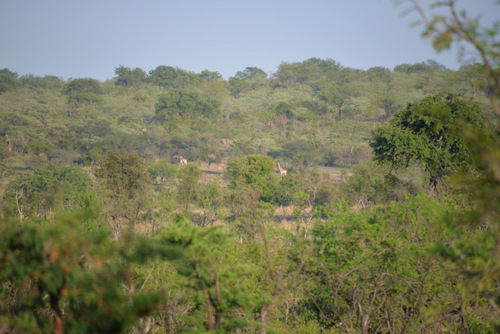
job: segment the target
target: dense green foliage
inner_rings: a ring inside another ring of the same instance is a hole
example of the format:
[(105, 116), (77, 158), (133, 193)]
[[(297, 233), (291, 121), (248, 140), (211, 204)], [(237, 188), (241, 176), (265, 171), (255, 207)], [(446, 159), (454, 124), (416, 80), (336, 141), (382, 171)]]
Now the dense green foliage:
[(430, 175), (431, 186), (435, 187), (443, 176), (450, 173), (460, 167), (472, 166), (472, 157), (461, 134), (466, 124), (477, 133), (486, 131), (486, 120), (479, 106), (456, 95), (444, 94), (439, 94), (424, 99), (415, 104), (410, 104), (403, 110), (395, 114), (393, 118), (384, 126), (376, 130), (370, 145), (374, 150), (376, 159), (380, 162), (388, 162), (395, 168), (406, 168), (412, 163), (421, 163)]
[[(0, 95), (1, 166), (3, 175), (2, 218), (14, 221), (2, 227), (6, 233), (21, 231), (32, 238), (25, 251), (49, 254), (29, 276), (17, 274), (14, 262), (7, 262), (1, 300), (18, 300), (2, 311), (9, 328), (74, 329), (78, 322), (91, 331), (96, 320), (108, 331), (136, 330), (183, 331), (324, 331), (409, 332), (421, 330), (477, 331), (482, 322), (493, 332), (498, 324), (489, 305), (497, 303), (496, 280), (486, 273), (499, 271), (488, 255), (495, 252), (494, 230), (483, 220), (472, 223), (467, 218), (488, 207), (474, 184), (481, 184), (495, 194), (497, 189), (484, 176), (490, 169), (474, 152), (472, 137), (494, 142), (485, 114), (489, 112), (482, 88), (486, 79), (467, 66), (457, 71), (446, 70), (431, 61), (395, 71), (379, 67), (364, 71), (345, 68), (333, 60), (310, 59), (298, 64), (283, 63), (272, 77), (250, 66), (225, 82), (215, 71), (196, 74), (162, 65), (147, 75), (143, 70), (117, 66), (115, 82), (102, 83), (91, 79), (75, 79), (66, 83), (56, 78), (13, 77), (14, 83)], [(87, 247), (116, 254), (98, 262), (108, 270), (97, 275), (98, 266), (67, 266), (67, 281), (56, 287), (35, 286), (37, 270), (58, 275), (42, 266), (52, 266), (48, 244), (63, 232), (68, 236), (55, 244), (62, 249), (82, 243), (88, 246), (71, 249), (64, 261), (88, 256)], [(93, 275), (108, 285), (109, 313), (97, 314), (99, 293)], [(433, 177), (439, 179), (440, 191), (430, 198), (424, 195)], [(482, 287), (463, 290), (470, 277), (477, 277)], [(316, 170), (323, 165), (346, 168), (343, 173)], [(21, 299), (13, 295), (22, 284), (32, 286)], [(18, 246), (6, 243), (2, 247), (3, 254), (15, 253)], [(466, 172), (475, 176), (470, 182), (454, 183)], [(64, 210), (76, 216), (70, 222), (58, 217)], [(174, 155), (188, 158), (188, 166), (179, 166)], [(88, 297), (73, 291), (77, 286), (88, 287)], [(288, 175), (279, 177), (277, 162), (288, 169)], [(455, 275), (466, 267), (470, 276)], [(47, 292), (54, 302), (42, 301)], [(37, 319), (47, 312), (54, 316)]]
[(57, 333), (69, 332), (88, 333), (99, 332), (120, 333), (134, 323), (138, 317), (148, 313), (159, 304), (160, 298), (142, 293), (129, 296), (120, 284), (130, 284), (131, 275), (128, 268), (115, 261), (118, 249), (110, 243), (110, 239), (104, 230), (92, 236), (85, 232), (77, 218), (86, 218), (83, 216), (75, 216), (71, 218), (59, 218), (46, 226), (30, 223), (20, 225), (14, 221), (1, 223), (2, 235), (0, 242), (0, 278), (2, 282), (0, 293), (2, 304), (0, 319), (3, 330), (13, 329), (17, 332), (44, 333), (50, 332)]
[(77, 166), (67, 167), (57, 166), (50, 164), (48, 167), (35, 170), (33, 175), (28, 175), (17, 178), (15, 181), (9, 183), (5, 191), (4, 200), (7, 206), (7, 211), (12, 215), (23, 217), (44, 216), (52, 211), (56, 212), (78, 208), (86, 208), (90, 206), (96, 197), (90, 177)]
[[(0, 70), (0, 320), (0, 332), (176, 333), (180, 332), (341, 333), (494, 333), (500, 331), (500, 204), (499, 88), (495, 85), (499, 57), (494, 45), (485, 53), (490, 62), (466, 65), (455, 72), (432, 60), (389, 68), (375, 67), (365, 71), (345, 67), (333, 60), (313, 58), (298, 63), (282, 63), (270, 77), (258, 67), (248, 67), (225, 81), (219, 73), (206, 70), (198, 74), (162, 64), (150, 72), (121, 65), (115, 69), (116, 78), (107, 82), (83, 78), (66, 82), (58, 77), (19, 76), (8, 69)], [(438, 17), (427, 26), (436, 46), (445, 47), (463, 30), (476, 32), (468, 37), (484, 36), (472, 26)], [(445, 36), (432, 29), (432, 24), (448, 24)], [(473, 46), (488, 48), (486, 36)], [(287, 170), (286, 176), (278, 172), (277, 163)], [(187, 158), (187, 165), (179, 163), (181, 156)]]
[(178, 89), (172, 89), (165, 94), (159, 97), (156, 106), (155, 113), (157, 118), (161, 121), (169, 121), (178, 116), (193, 119), (201, 117), (214, 118), (219, 114), (220, 102), (217, 100), (210, 98), (204, 98), (197, 92)]

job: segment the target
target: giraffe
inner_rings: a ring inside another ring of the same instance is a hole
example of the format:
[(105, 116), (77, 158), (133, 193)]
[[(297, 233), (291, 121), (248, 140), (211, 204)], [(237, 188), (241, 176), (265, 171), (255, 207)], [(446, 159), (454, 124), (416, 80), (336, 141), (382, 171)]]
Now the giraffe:
[(175, 156), (173, 157), (179, 159), (179, 167), (186, 166), (187, 166), (187, 159), (181, 156)]
[(287, 170), (281, 167), (279, 163), (277, 165), (281, 176), (286, 176), (287, 174)]
[(11, 152), (12, 151), (12, 147), (11, 142), (8, 135), (6, 134), (7, 143), (6, 148), (8, 152)]

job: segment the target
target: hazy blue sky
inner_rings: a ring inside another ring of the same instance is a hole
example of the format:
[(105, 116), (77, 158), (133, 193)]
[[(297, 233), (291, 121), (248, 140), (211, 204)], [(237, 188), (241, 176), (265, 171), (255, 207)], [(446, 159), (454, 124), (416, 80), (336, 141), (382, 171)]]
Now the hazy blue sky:
[[(433, 59), (452, 69), (459, 68), (456, 52), (435, 53), (430, 43), (420, 37), (422, 29), (409, 27), (417, 15), (401, 16), (403, 7), (395, 7), (393, 0), (154, 0), (0, 0), (0, 68), (7, 68), (20, 74), (55, 75), (64, 79), (87, 77), (103, 80), (112, 78), (118, 64), (133, 68), (139, 67), (148, 72), (160, 65), (173, 66), (198, 73), (206, 69), (220, 72), (226, 79), (249, 66), (254, 66), (273, 74), (282, 62), (300, 62), (313, 57), (336, 60), (346, 67), (365, 69), (375, 66), (393, 67), (402, 63), (413, 63)], [(493, 0), (460, 0), (459, 4), (476, 13), (483, 12), (489, 19), (500, 14), (500, 6), (492, 6)]]

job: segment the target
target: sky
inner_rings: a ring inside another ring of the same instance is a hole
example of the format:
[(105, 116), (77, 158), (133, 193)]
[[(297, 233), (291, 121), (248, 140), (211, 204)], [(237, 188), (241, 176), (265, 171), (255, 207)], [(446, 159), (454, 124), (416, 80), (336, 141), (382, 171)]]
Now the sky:
[[(412, 64), (432, 59), (451, 69), (457, 69), (461, 66), (455, 50), (438, 53), (434, 51), (430, 41), (421, 37), (423, 27), (412, 27), (411, 23), (419, 17), (414, 13), (402, 16), (405, 5), (396, 7), (393, 0), (86, 0), (0, 0), (0, 69), (7, 68), (21, 75), (31, 74), (39, 76), (54, 75), (66, 80), (73, 78), (92, 78), (104, 81), (115, 76), (115, 68), (121, 65), (132, 68), (138, 67), (147, 72), (161, 65), (171, 66), (198, 73), (204, 70), (217, 71), (226, 79), (249, 67), (257, 67), (269, 74), (275, 73), (281, 63), (301, 62), (311, 58), (332, 59), (347, 67), (365, 70), (375, 66), (391, 68), (402, 63)], [(458, 5), (467, 9), (470, 14), (482, 14), (485, 20), (499, 19), (500, 7), (493, 5), (494, 0), (459, 0)]]

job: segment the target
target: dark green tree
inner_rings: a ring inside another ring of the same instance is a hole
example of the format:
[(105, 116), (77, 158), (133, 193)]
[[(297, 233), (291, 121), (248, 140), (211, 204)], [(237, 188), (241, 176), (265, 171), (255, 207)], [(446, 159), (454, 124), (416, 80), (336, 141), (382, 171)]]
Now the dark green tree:
[(75, 94), (87, 93), (98, 94), (104, 94), (104, 91), (99, 81), (94, 79), (86, 78), (81, 78), (79, 79), (74, 79), (68, 82), (63, 92), (68, 95)]
[(276, 116), (285, 115), (288, 119), (292, 119), (294, 110), (296, 107), (293, 103), (284, 101), (282, 101), (278, 104), (276, 105), (272, 105), (267, 109), (271, 112)]
[(387, 68), (379, 66), (368, 68), (367, 72), (369, 79), (373, 81), (379, 81), (387, 83), (390, 83), (392, 79), (391, 72), (392, 71)]
[(430, 191), (433, 192), (443, 176), (455, 171), (460, 167), (472, 167), (472, 156), (460, 134), (461, 128), (466, 123), (473, 126), (478, 130), (484, 129), (486, 119), (478, 105), (471, 101), (466, 100), (456, 95), (444, 93), (425, 98), (417, 103), (410, 104), (403, 110), (397, 112), (387, 124), (374, 131), (370, 145), (374, 150), (376, 158), (379, 162), (389, 162), (394, 168), (408, 167), (411, 163), (421, 162), (430, 176)]
[(160, 86), (171, 88), (186, 88), (188, 85), (195, 84), (202, 80), (194, 73), (186, 71), (181, 69), (168, 66), (161, 65), (150, 71), (147, 80), (151, 83)]
[(260, 77), (267, 78), (267, 74), (261, 69), (256, 67), (246, 67), (244, 71), (238, 71), (235, 76), (236, 78), (247, 79), (253, 78), (256, 77)]
[(104, 90), (98, 80), (87, 78), (81, 78), (79, 79), (75, 79), (67, 83), (65, 88), (63, 90), (64, 94), (68, 95), (68, 103), (79, 104), (92, 104), (102, 102), (103, 98)]
[(172, 89), (158, 98), (155, 109), (155, 114), (158, 120), (163, 121), (171, 120), (173, 118), (177, 116), (184, 118), (193, 119), (205, 117), (213, 119), (219, 114), (221, 102), (212, 98), (203, 98), (198, 92), (180, 89)]
[(7, 143), (3, 139), (0, 139), (0, 176), (3, 177), (6, 171), (9, 164), (9, 157), (11, 157), (12, 156), (12, 152), (7, 148), (8, 142), (9, 140), (7, 138)]
[(116, 78), (115, 85), (128, 87), (132, 86), (136, 86), (145, 81), (147, 76), (146, 72), (140, 68), (133, 69), (120, 65), (115, 70)]
[(44, 225), (27, 222), (0, 222), (0, 279), (0, 320), (2, 331), (15, 333), (19, 332), (32, 333), (125, 333), (137, 322), (139, 317), (149, 314), (159, 305), (159, 297), (140, 292), (130, 297), (121, 286), (130, 284), (132, 273), (121, 257), (116, 243), (111, 243), (105, 231), (97, 231), (91, 234), (85, 231), (80, 221), (93, 218), (86, 215), (79, 214), (59, 218)]
[(292, 87), (297, 85), (308, 84), (314, 87), (315, 86), (321, 83), (329, 82), (344, 83), (348, 81), (347, 79), (349, 70), (343, 67), (337, 62), (331, 59), (330, 59), (311, 58), (300, 63), (288, 63), (284, 62), (278, 67), (278, 71), (274, 73), (272, 79), (275, 85), (278, 85), (286, 87)]

